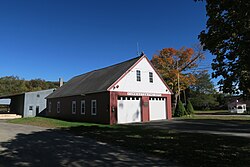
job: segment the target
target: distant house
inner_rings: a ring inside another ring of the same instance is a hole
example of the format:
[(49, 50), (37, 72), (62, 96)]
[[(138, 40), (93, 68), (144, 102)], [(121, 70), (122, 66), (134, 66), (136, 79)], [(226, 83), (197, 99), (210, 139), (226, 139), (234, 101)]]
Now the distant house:
[(156, 71), (146, 56), (141, 56), (130, 60), (104, 68), (96, 70), (74, 77), (47, 97), (47, 107), (48, 105), (47, 116), (50, 117), (71, 120), (89, 122), (109, 124), (139, 122), (144, 122), (154, 120), (171, 119), (171, 91), (160, 76)]
[(237, 114), (245, 113), (247, 111), (247, 107), (249, 107), (250, 105), (250, 101), (243, 98), (244, 97), (238, 96), (231, 96), (233, 97), (228, 97), (229, 101), (228, 99), (228, 111), (231, 113), (239, 113)]
[(40, 114), (45, 113), (46, 105), (46, 101), (45, 97), (46, 97), (54, 91), (54, 89), (47, 89), (49, 90), (44, 90), (31, 92), (27, 92), (18, 94), (4, 96), (0, 96), (1, 101), (4, 102), (5, 102), (6, 110), (2, 110), (1, 113), (4, 114), (15, 114), (20, 115), (23, 117), (33, 117)]

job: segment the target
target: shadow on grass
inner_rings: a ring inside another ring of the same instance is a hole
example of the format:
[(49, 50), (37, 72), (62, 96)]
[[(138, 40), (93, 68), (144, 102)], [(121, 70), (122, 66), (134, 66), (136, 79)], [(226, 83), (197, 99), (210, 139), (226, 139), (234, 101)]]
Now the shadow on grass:
[[(100, 138), (97, 136), (105, 136), (104, 132), (111, 133), (109, 128), (87, 127), (80, 127), (72, 129), (79, 132), (79, 130), (92, 132), (89, 134), (96, 135), (95, 139), (87, 138), (92, 136), (90, 135), (78, 135), (74, 133), (71, 133), (71, 129), (58, 129), (36, 132), (29, 134), (17, 134), (14, 139), (0, 143), (0, 167), (23, 167), (21, 166), (30, 167), (38, 167), (45, 166), (43, 167), (70, 166), (78, 167), (81, 166), (127, 166), (165, 166), (169, 164), (169, 162), (160, 159), (154, 156), (148, 156), (141, 152), (133, 152), (118, 146), (110, 145), (114, 143), (108, 144), (99, 140), (94, 140)], [(114, 135), (117, 132), (113, 131)]]
[(237, 166), (241, 167), (250, 165), (250, 145), (249, 138), (234, 137), (215, 135), (204, 134), (188, 133), (178, 133), (174, 131), (164, 130), (147, 129), (142, 126), (119, 126), (119, 128), (108, 128), (86, 127), (76, 127), (68, 129), (70, 132), (78, 135), (90, 137), (102, 142), (125, 147), (131, 150), (149, 153), (166, 159), (177, 164), (181, 164), (184, 166), (229, 166)]
[(138, 124), (145, 128), (150, 128), (163, 129), (174, 130), (183, 131), (191, 133), (198, 133), (199, 131), (203, 133), (212, 134), (221, 134), (227, 133), (233, 136), (237, 136), (248, 137), (250, 141), (250, 120), (226, 120), (206, 119), (175, 119), (177, 120), (169, 121), (161, 121), (151, 122), (144, 124)]

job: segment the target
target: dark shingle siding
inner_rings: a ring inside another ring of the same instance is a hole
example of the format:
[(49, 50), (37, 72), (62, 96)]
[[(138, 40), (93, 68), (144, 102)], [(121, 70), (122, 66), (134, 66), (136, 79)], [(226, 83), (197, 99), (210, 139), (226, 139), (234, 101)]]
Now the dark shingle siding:
[(74, 77), (46, 98), (54, 98), (68, 96), (80, 95), (85, 94), (99, 92), (107, 91), (108, 88), (117, 80), (131, 67), (141, 58), (141, 56), (130, 60), (101, 69), (92, 71), (78, 76)]

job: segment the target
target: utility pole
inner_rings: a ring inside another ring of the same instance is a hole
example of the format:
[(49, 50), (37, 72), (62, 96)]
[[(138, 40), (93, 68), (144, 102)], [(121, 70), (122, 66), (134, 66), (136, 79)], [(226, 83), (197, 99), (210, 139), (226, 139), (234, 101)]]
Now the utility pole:
[(179, 75), (179, 71), (178, 62), (178, 58), (177, 61), (177, 79), (178, 93), (178, 98), (180, 102), (180, 84), (179, 79), (180, 81)]

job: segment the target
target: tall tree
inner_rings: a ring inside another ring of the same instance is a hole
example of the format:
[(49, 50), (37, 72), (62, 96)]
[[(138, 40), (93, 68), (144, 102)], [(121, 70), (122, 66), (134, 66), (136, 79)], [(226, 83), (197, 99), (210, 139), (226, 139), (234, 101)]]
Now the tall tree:
[(189, 98), (195, 109), (208, 109), (212, 106), (214, 106), (218, 105), (218, 103), (216, 97), (216, 91), (212, 82), (210, 76), (207, 72), (208, 71), (202, 71), (202, 72), (194, 74), (194, 75), (197, 80), (195, 84), (191, 86), (190, 87)]
[(208, 50), (217, 57), (213, 60), (212, 67), (214, 71), (212, 75), (215, 78), (220, 76), (223, 78), (218, 82), (221, 90), (226, 93), (237, 93), (242, 90), (244, 94), (250, 94), (250, 27), (250, 0), (206, 0), (206, 8), (208, 19), (206, 25), (206, 29), (201, 32), (199, 36), (200, 42), (204, 45), (204, 49)]
[(152, 63), (168, 85), (171, 87), (173, 92), (175, 96), (175, 100), (174, 102), (175, 104), (174, 109), (175, 109), (177, 101), (177, 99), (180, 93), (180, 91), (184, 90), (195, 82), (195, 77), (188, 71), (198, 66), (197, 63), (198, 60), (204, 57), (204, 56), (200, 48), (197, 52), (190, 48), (184, 48), (184, 47), (178, 50), (177, 50), (173, 48), (165, 48), (160, 51), (157, 55), (154, 55), (151, 61)]

